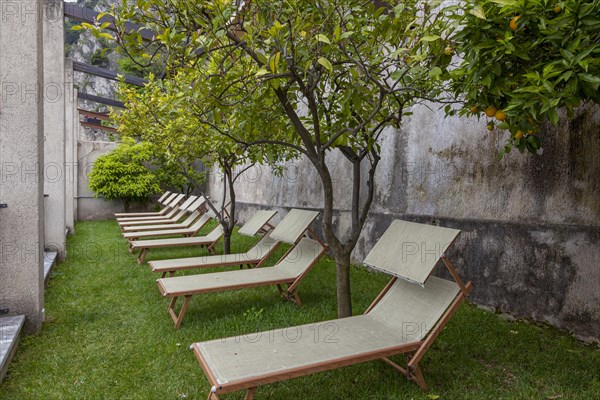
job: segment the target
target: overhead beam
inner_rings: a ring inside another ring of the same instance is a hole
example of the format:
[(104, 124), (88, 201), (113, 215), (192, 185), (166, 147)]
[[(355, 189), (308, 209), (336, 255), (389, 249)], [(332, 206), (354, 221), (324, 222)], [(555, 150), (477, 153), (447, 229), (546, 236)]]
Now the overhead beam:
[(78, 92), (78, 99), (85, 100), (114, 107), (125, 109), (125, 104), (117, 100), (109, 99), (94, 95), (82, 92)]
[[(118, 74), (114, 71), (92, 65), (76, 61), (73, 61), (73, 67), (74, 71), (76, 71), (101, 77), (110, 80), (119, 81)], [(127, 75), (123, 75), (124, 79), (126, 83), (138, 86), (143, 86), (149, 82), (145, 79), (137, 77)]]
[[(92, 24), (98, 23), (101, 24), (107, 22), (111, 24), (106, 28), (116, 33), (116, 28), (114, 24), (114, 18), (108, 15), (103, 17), (98, 21), (97, 17), (99, 13), (89, 8), (83, 7), (73, 3), (64, 2), (64, 16), (73, 20), (81, 22), (86, 22)], [(124, 27), (127, 32), (139, 32), (143, 40), (148, 41), (154, 40), (155, 35), (153, 31), (142, 27), (134, 23), (126, 22)]]
[(86, 122), (80, 122), (81, 126), (82, 126), (93, 129), (101, 130), (113, 133), (118, 133), (117, 129), (116, 129), (112, 127), (108, 127), (97, 124)]
[(82, 109), (78, 109), (80, 115), (82, 115), (86, 117), (93, 118), (101, 120), (110, 121), (110, 116), (107, 114), (100, 113), (86, 110)]

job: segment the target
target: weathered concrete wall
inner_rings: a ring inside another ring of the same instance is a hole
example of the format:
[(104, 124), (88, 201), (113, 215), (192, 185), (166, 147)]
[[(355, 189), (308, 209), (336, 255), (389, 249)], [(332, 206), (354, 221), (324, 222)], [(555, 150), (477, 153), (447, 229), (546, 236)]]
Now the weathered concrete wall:
[[(558, 127), (548, 127), (544, 133), (544, 153), (536, 156), (514, 152), (498, 162), (497, 155), (505, 137), (499, 132), (487, 133), (484, 122), (476, 119), (444, 118), (443, 114), (420, 107), (415, 108), (413, 116), (406, 119), (401, 131), (388, 131), (382, 139), (382, 158), (376, 178), (377, 190), (370, 216), (353, 257), (359, 263), (394, 218), (399, 218), (460, 228), (464, 231), (452, 252), (458, 268), (465, 278), (473, 280), (475, 287), (471, 300), (523, 318), (530, 318), (570, 330), (583, 339), (600, 339), (600, 238), (600, 109), (594, 106), (584, 106), (579, 109), (573, 122), (563, 119)], [(256, 208), (286, 209), (291, 207), (322, 208), (322, 189), (314, 168), (305, 160), (290, 165), (283, 177), (273, 176), (267, 168), (254, 168), (241, 178), (237, 187), (241, 221)], [(336, 225), (339, 232), (346, 231), (349, 223), (350, 193), (350, 169), (341, 155), (333, 153), (331, 159), (336, 189)], [(221, 178), (215, 173), (209, 180), (209, 192), (215, 196), (221, 192)]]
[(44, 0), (43, 15), (44, 36), (43, 53), (44, 74), (43, 89), (44, 113), (44, 133), (45, 137), (44, 150), (44, 188), (46, 196), (45, 201), (45, 247), (50, 250), (57, 251), (59, 259), (64, 259), (66, 250), (65, 192), (66, 188), (65, 137), (65, 98), (67, 94), (65, 82), (64, 45), (64, 16), (62, 0)]
[(88, 177), (92, 170), (95, 160), (101, 155), (111, 151), (116, 147), (116, 143), (112, 142), (106, 142), (88, 141), (80, 140), (78, 143), (78, 177), (77, 220), (88, 220), (107, 219), (114, 218), (114, 213), (123, 211), (123, 204), (119, 201), (108, 201), (102, 198), (96, 198), (89, 188), (88, 184), (89, 180)]
[(10, 309), (11, 314), (25, 314), (27, 318), (25, 329), (30, 333), (39, 331), (43, 317), (44, 294), (43, 289), (43, 255), (44, 231), (43, 186), (44, 104), (42, 100), (43, 78), (42, 45), (42, 1), (15, 0), (8, 2), (0, 1), (0, 164), (1, 168), (0, 191), (0, 201), (7, 204), (8, 208), (0, 210), (0, 307)]
[(79, 116), (77, 108), (77, 91), (74, 86), (74, 79), (73, 62), (69, 59), (65, 59), (65, 88), (66, 92), (65, 101), (65, 175), (65, 223), (69, 233), (73, 234), (75, 225), (75, 191), (77, 171), (75, 162), (76, 158), (75, 152), (77, 139), (77, 131), (79, 124)]

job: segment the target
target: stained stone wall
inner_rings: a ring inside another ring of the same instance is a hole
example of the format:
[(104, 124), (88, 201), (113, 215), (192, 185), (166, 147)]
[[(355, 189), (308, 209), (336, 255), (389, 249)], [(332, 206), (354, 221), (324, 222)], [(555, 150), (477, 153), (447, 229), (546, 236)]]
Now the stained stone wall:
[[(574, 120), (561, 119), (559, 127), (547, 127), (543, 133), (544, 152), (537, 156), (515, 152), (499, 161), (497, 155), (505, 139), (499, 132), (487, 133), (485, 122), (474, 119), (444, 118), (442, 113), (419, 107), (412, 116), (406, 119), (401, 130), (387, 132), (382, 139), (382, 157), (376, 178), (377, 190), (370, 216), (354, 254), (354, 260), (359, 263), (394, 218), (398, 218), (459, 228), (463, 231), (451, 255), (461, 273), (476, 285), (471, 299), (476, 303), (522, 318), (544, 322), (571, 331), (581, 339), (600, 341), (600, 204), (600, 111), (597, 106), (581, 106)], [(262, 208), (288, 209), (294, 207), (318, 209), (322, 207), (322, 191), (316, 170), (305, 160), (290, 164), (283, 177), (274, 176), (268, 168), (253, 168), (241, 179), (237, 187), (242, 222), (254, 210)], [(340, 154), (331, 154), (336, 190), (336, 226), (341, 233), (349, 228), (350, 188), (350, 168)], [(209, 192), (216, 196), (221, 193), (222, 181), (217, 172), (209, 178)]]

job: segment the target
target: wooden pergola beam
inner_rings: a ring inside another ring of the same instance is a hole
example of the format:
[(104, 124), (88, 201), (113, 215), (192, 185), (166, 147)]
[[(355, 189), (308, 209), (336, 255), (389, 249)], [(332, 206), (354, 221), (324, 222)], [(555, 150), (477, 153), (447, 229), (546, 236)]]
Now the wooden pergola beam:
[(81, 126), (82, 126), (93, 129), (101, 130), (113, 133), (117, 133), (118, 132), (116, 128), (103, 126), (101, 125), (82, 121), (81, 123), (80, 121)]
[(80, 115), (82, 115), (86, 117), (93, 118), (101, 120), (110, 121), (110, 116), (107, 114), (100, 113), (82, 109), (78, 109)]
[[(64, 2), (64, 16), (73, 20), (81, 22), (86, 22), (92, 24), (109, 22), (111, 24), (106, 28), (116, 33), (116, 28), (114, 24), (114, 18), (111, 16), (105, 16), (98, 21), (97, 17), (99, 13), (91, 9), (83, 7), (73, 3), (68, 3)], [(153, 31), (141, 27), (133, 23), (127, 22), (125, 24), (125, 29), (129, 32), (139, 32), (143, 40), (148, 41), (154, 40), (155, 35)]]
[(124, 109), (126, 108), (124, 103), (117, 100), (109, 99), (102, 97), (82, 92), (78, 92), (78, 99), (83, 100), (89, 101), (110, 106)]
[[(76, 61), (73, 61), (73, 67), (74, 71), (76, 71), (101, 77), (110, 80), (119, 81), (119, 75), (115, 72), (111, 70), (80, 62)], [(144, 86), (148, 81), (145, 79), (128, 75), (123, 75), (124, 79), (126, 83), (138, 86)]]

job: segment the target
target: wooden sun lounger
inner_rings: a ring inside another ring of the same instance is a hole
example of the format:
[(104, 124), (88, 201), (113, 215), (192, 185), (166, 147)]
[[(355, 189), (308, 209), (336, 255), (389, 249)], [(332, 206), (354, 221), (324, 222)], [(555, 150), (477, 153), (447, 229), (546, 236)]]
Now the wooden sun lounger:
[(129, 228), (150, 225), (167, 225), (179, 223), (184, 216), (197, 210), (203, 210), (203, 207), (206, 201), (204, 197), (190, 196), (184, 203), (179, 206), (177, 212), (170, 218), (165, 218), (165, 217), (146, 220), (147, 219), (142, 220), (124, 221), (118, 222), (119, 225), (124, 233)]
[(141, 213), (137, 212), (125, 213), (115, 213), (114, 215), (116, 218), (121, 217), (135, 216), (141, 214), (162, 215), (168, 211), (166, 207), (173, 198), (178, 194), (169, 191), (165, 191), (156, 202), (164, 206), (160, 211), (156, 212), (145, 212)]
[[(196, 343), (190, 346), (212, 386), (207, 399), (218, 400), (223, 394), (246, 389), (245, 400), (252, 400), (259, 386), (368, 361), (381, 359), (426, 391), (428, 387), (418, 364), (473, 287), (471, 283), (463, 284), (457, 272), (444, 253), (459, 231), (399, 221), (395, 221), (369, 254), (369, 265), (394, 276), (363, 315), (252, 334), (249, 341), (245, 335)], [(450, 281), (429, 275), (440, 258), (456, 281)], [(406, 367), (396, 364), (389, 357), (401, 354), (406, 355)], [(415, 231), (416, 239), (411, 237)]]
[(206, 235), (202, 236), (196, 236), (180, 238), (155, 239), (151, 240), (138, 240), (130, 242), (130, 250), (132, 253), (139, 249), (140, 252), (137, 260), (138, 264), (142, 264), (150, 249), (156, 248), (175, 247), (185, 247), (189, 246), (206, 247), (211, 254), (214, 254), (214, 248), (223, 235), (223, 228), (221, 224), (218, 224), (213, 230)]
[(214, 215), (211, 211), (201, 215), (197, 212), (193, 213), (196, 219), (193, 224), (186, 228), (172, 229), (164, 229), (148, 231), (133, 232), (125, 233), (123, 234), (124, 238), (131, 242), (135, 240), (140, 239), (156, 237), (160, 237), (180, 235), (186, 237), (191, 237), (198, 233)]
[(161, 273), (163, 278), (168, 274), (173, 277), (177, 271), (203, 268), (222, 267), (239, 265), (241, 269), (243, 266), (255, 267), (260, 267), (269, 257), (281, 242), (271, 238), (268, 232), (248, 252), (244, 253), (216, 255), (166, 260), (156, 260), (148, 262), (153, 272)]
[[(154, 272), (161, 272), (163, 278), (168, 274), (173, 277), (176, 271), (211, 267), (239, 265), (241, 269), (243, 266), (256, 267), (260, 266), (272, 253), (281, 242), (270, 237), (269, 233), (265, 233), (258, 243), (245, 253), (220, 255), (215, 255), (177, 259), (151, 261), (148, 263)], [(238, 230), (238, 234), (249, 236), (255, 236), (259, 231), (266, 231), (273, 227), (269, 223), (276, 213), (276, 211), (258, 211)]]
[(117, 218), (117, 222), (126, 222), (147, 220), (160, 219), (167, 219), (171, 218), (176, 214), (179, 209), (179, 204), (183, 199), (186, 196), (182, 194), (177, 194), (169, 203), (166, 208), (168, 207), (167, 213), (160, 215), (149, 215), (143, 216), (139, 215), (137, 216), (121, 217)]
[[(185, 229), (190, 228), (193, 224), (205, 211), (200, 207), (204, 204), (204, 199), (202, 198), (192, 203), (192, 206), (180, 211), (177, 216), (173, 217), (173, 219), (166, 221), (154, 221), (150, 224), (141, 225), (131, 225), (122, 227), (122, 231), (125, 233), (149, 231), (154, 231), (170, 229)], [(184, 221), (178, 222), (184, 215), (190, 213)], [(175, 218), (178, 219), (173, 222), (171, 221)]]
[[(306, 275), (317, 262), (326, 253), (326, 247), (316, 240), (310, 239), (305, 237), (295, 246), (290, 249), (275, 266), (195, 275), (182, 276), (158, 279), (157, 284), (162, 295), (171, 299), (168, 309), (169, 314), (175, 324), (175, 329), (179, 328), (187, 310), (192, 296), (204, 293), (228, 291), (254, 287), (275, 285), (283, 297), (301, 305), (300, 299), (297, 293), (297, 288)], [(179, 314), (174, 310), (179, 297), (184, 298)]]

